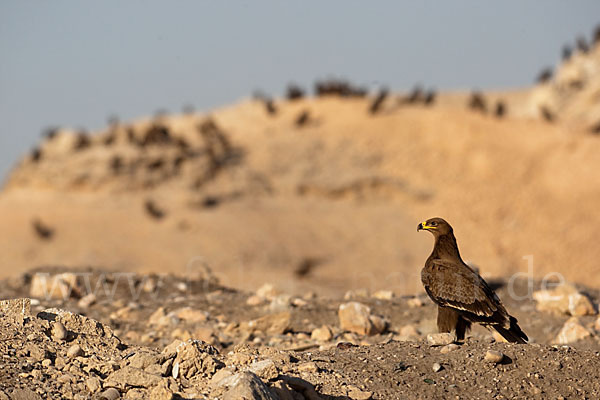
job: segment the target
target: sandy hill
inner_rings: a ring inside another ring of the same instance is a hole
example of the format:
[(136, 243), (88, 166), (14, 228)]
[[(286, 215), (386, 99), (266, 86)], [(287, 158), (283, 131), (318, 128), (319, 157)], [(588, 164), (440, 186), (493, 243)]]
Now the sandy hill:
[[(453, 224), (464, 257), (478, 265), (484, 275), (504, 275), (529, 271), (525, 256), (533, 256), (532, 273), (538, 277), (557, 271), (570, 280), (600, 285), (597, 272), (600, 249), (596, 243), (600, 215), (597, 211), (600, 198), (600, 137), (593, 133), (600, 118), (600, 46), (585, 54), (576, 52), (551, 78), (533, 88), (510, 92), (483, 93), (484, 106), (474, 104), (470, 93), (441, 93), (428, 105), (394, 94), (387, 96), (374, 114), (369, 112), (374, 97), (327, 96), (275, 101), (249, 100), (205, 114), (166, 115), (125, 124), (116, 124), (92, 135), (62, 130), (53, 133), (14, 168), (0, 196), (0, 214), (3, 222), (0, 237), (0, 259), (3, 276), (38, 265), (99, 266), (116, 270), (188, 273), (210, 266), (229, 286), (252, 287), (269, 280), (291, 291), (340, 291), (357, 287), (393, 289), (403, 294), (420, 288), (419, 273), (433, 243), (429, 235), (415, 233), (416, 223), (431, 216), (443, 216)], [(499, 101), (503, 104), (503, 116), (496, 116)]]

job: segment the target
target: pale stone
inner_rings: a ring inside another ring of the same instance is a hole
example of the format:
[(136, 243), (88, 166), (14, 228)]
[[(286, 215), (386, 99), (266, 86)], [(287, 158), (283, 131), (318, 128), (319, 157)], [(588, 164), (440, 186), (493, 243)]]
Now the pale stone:
[(299, 364), (297, 367), (298, 372), (300, 372), (315, 373), (319, 371), (319, 370), (318, 366), (313, 362), (304, 362), (306, 363)]
[(51, 334), (52, 338), (56, 341), (61, 341), (66, 340), (67, 336), (67, 331), (65, 327), (61, 322), (56, 321), (52, 323)]
[(389, 290), (380, 290), (373, 293), (372, 297), (377, 299), (384, 300), (391, 300), (394, 298), (394, 294), (393, 291)]
[(591, 336), (591, 334), (584, 326), (580, 324), (578, 317), (573, 317), (568, 319), (565, 323), (556, 337), (553, 342), (559, 344), (568, 344), (576, 342), (585, 338)]
[(83, 351), (81, 347), (77, 344), (73, 344), (67, 351), (67, 356), (71, 358), (73, 358), (84, 355), (83, 354)]
[(373, 335), (382, 332), (385, 328), (385, 322), (381, 317), (371, 318), (369, 307), (357, 302), (350, 302), (339, 305), (338, 316), (340, 322), (340, 326), (343, 330), (356, 333), (362, 335)]
[(266, 300), (262, 297), (257, 295), (252, 295), (246, 300), (246, 304), (250, 306), (257, 306), (263, 303)]
[(215, 388), (221, 386), (221, 382), (224, 382), (224, 380), (234, 375), (234, 373), (232, 370), (225, 368), (219, 370), (212, 376), (211, 380), (210, 385)]
[(452, 343), (441, 347), (440, 352), (440, 353), (445, 354), (446, 354), (459, 348), (460, 347), (456, 344)]
[(280, 290), (279, 292), (273, 285), (269, 283), (266, 283), (260, 287), (256, 292), (256, 295), (264, 299), (271, 300), (275, 297), (280, 294)]
[(78, 306), (81, 308), (87, 308), (91, 306), (96, 303), (96, 297), (93, 293), (89, 293), (83, 297), (78, 301)]
[(204, 322), (208, 319), (208, 314), (207, 312), (189, 307), (184, 307), (173, 311), (172, 314), (179, 319), (192, 323)]
[(226, 386), (230, 389), (224, 394), (223, 399), (226, 400), (252, 399), (259, 400), (277, 400), (275, 396), (270, 391), (268, 387), (254, 374), (250, 372), (243, 372), (224, 379), (228, 381)]
[(316, 341), (325, 342), (326, 342), (332, 339), (333, 335), (331, 329), (326, 325), (324, 325), (319, 328), (314, 329), (311, 333), (311, 339)]
[(269, 305), (269, 310), (272, 312), (280, 312), (289, 310), (291, 307), (291, 296), (287, 294), (284, 294), (273, 297), (270, 304)]
[(598, 314), (596, 310), (588, 297), (579, 291), (572, 284), (566, 283), (548, 290), (540, 290), (533, 293), (533, 297), (537, 303), (536, 308), (540, 311), (545, 311), (574, 316), (594, 315)]
[(157, 283), (155, 279), (151, 277), (145, 277), (143, 281), (141, 286), (143, 291), (147, 293), (151, 293), (155, 291), (157, 287)]
[(456, 338), (454, 334), (448, 333), (435, 333), (433, 334), (428, 334), (427, 337), (428, 343), (433, 346), (443, 346), (448, 345), (454, 342)]
[(99, 399), (104, 400), (116, 400), (121, 398), (120, 394), (118, 390), (114, 388), (109, 388), (103, 392), (100, 396)]
[(186, 341), (192, 339), (192, 335), (189, 330), (181, 328), (175, 328), (172, 332), (171, 330), (171, 335), (170, 335), (172, 339), (179, 339), (183, 341)]
[(308, 305), (308, 302), (305, 300), (301, 298), (294, 298), (291, 300), (291, 304), (295, 307), (299, 307), (298, 308), (304, 307)]
[(369, 297), (369, 291), (365, 288), (358, 288), (360, 289), (351, 290), (347, 291), (344, 296), (344, 300), (351, 300), (356, 299), (365, 298)]
[(290, 326), (291, 316), (290, 312), (284, 312), (280, 313), (266, 315), (255, 320), (249, 321), (240, 325), (240, 330), (250, 333), (257, 331), (273, 334), (282, 334), (289, 330)]
[(368, 391), (364, 391), (357, 387), (353, 385), (349, 385), (348, 388), (348, 397), (353, 400), (368, 400), (372, 398), (372, 392)]
[(39, 299), (50, 299), (65, 300), (71, 297), (80, 297), (81, 290), (78, 286), (77, 275), (72, 273), (65, 273), (53, 275), (46, 273), (37, 273), (32, 276), (30, 291), (30, 296)]
[(152, 314), (151, 314), (148, 321), (150, 325), (158, 326), (163, 327), (174, 325), (178, 322), (178, 319), (172, 314), (167, 315), (165, 311), (164, 307), (160, 307)]
[(422, 307), (424, 304), (424, 302), (418, 297), (414, 297), (407, 300), (407, 302), (408, 306), (412, 308)]
[(258, 376), (262, 379), (269, 380), (276, 378), (279, 374), (279, 373), (273, 361), (269, 359), (265, 360), (252, 362), (248, 367), (248, 370)]
[(388, 326), (388, 322), (382, 317), (375, 315), (371, 315), (369, 318), (373, 325), (375, 329), (376, 333), (384, 333)]
[(94, 393), (100, 390), (101, 386), (101, 384), (100, 380), (96, 377), (91, 377), (87, 379), (86, 378), (85, 384), (89, 392)]
[(491, 362), (496, 364), (501, 362), (504, 358), (504, 354), (498, 351), (494, 350), (488, 350), (485, 355), (484, 357), (485, 361)]

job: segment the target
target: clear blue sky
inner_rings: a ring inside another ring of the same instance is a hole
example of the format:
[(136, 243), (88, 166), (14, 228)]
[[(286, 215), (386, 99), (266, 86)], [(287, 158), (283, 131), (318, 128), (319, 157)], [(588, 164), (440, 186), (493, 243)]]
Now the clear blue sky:
[(94, 130), (104, 126), (108, 115), (117, 114), (122, 120), (152, 114), (159, 109), (179, 112), (185, 103), (204, 110), (234, 101), (260, 88), (273, 94), (281, 94), (290, 80), (309, 87), (316, 78), (338, 75), (372, 87), (385, 83), (395, 90), (409, 89), (417, 82), (440, 89), (516, 87), (530, 84), (542, 67), (556, 65), (564, 44), (573, 43), (578, 34), (589, 39), (594, 26), (600, 22), (600, 0), (570, 2), (561, 0), (485, 2), (471, 1), (300, 1), (127, 1), (48, 1), (0, 0), (0, 178), (7, 173), (11, 165), (37, 142), (41, 129), (52, 125), (78, 127)]

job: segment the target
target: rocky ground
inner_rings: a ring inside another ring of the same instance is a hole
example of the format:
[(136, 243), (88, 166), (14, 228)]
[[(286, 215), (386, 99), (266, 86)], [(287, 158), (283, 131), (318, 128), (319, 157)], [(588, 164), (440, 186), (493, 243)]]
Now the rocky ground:
[(1, 282), (0, 297), (8, 300), (0, 303), (0, 348), (1, 354), (0, 399), (73, 398), (138, 399), (151, 398), (294, 399), (559, 398), (598, 398), (600, 394), (600, 324), (595, 320), (598, 292), (565, 285), (540, 292), (539, 284), (495, 282), (498, 294), (532, 340), (530, 345), (509, 345), (479, 326), (475, 328), (465, 343), (452, 344), (453, 337), (436, 334), (434, 306), (424, 297), (396, 297), (392, 291), (369, 293), (365, 290), (350, 291), (342, 298), (330, 299), (314, 295), (290, 296), (267, 284), (252, 293), (223, 288), (206, 270), (204, 276), (140, 275), (91, 270), (40, 269)]

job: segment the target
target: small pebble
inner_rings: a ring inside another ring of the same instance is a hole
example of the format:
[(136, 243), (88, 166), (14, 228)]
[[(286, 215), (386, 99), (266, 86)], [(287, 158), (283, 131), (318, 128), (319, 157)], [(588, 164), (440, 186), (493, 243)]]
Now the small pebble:
[(78, 301), (78, 306), (81, 308), (87, 308), (91, 306), (96, 303), (96, 297), (93, 293), (89, 293), (83, 297)]
[(452, 343), (451, 344), (444, 346), (440, 349), (440, 353), (445, 354), (446, 354), (459, 348), (460, 347), (456, 344)]
[(304, 372), (315, 373), (319, 371), (319, 367), (313, 362), (308, 362), (300, 364), (299, 364), (296, 369), (300, 372)]
[(83, 354), (83, 351), (79, 345), (77, 344), (73, 344), (67, 351), (67, 356), (71, 358), (73, 358), (84, 355)]
[(433, 364), (432, 368), (434, 372), (437, 372), (441, 370), (442, 368), (442, 366), (438, 363), (437, 362)]
[(415, 308), (421, 307), (425, 304), (424, 303), (419, 297), (415, 297), (408, 300), (407, 303), (410, 306), (408, 307)]
[(485, 355), (484, 359), (489, 362), (498, 363), (503, 362), (501, 361), (505, 358), (504, 357), (503, 353), (500, 352), (495, 350), (488, 350)]
[(64, 358), (60, 357), (56, 357), (54, 364), (55, 368), (59, 369), (60, 370), (64, 369), (66, 365)]
[(67, 337), (67, 331), (63, 324), (60, 322), (53, 322), (51, 332), (52, 338), (56, 341), (62, 341), (66, 339)]
[(120, 394), (118, 390), (114, 388), (110, 388), (106, 390), (99, 396), (99, 400), (115, 400), (120, 398)]
[(332, 339), (333, 335), (331, 329), (326, 325), (324, 325), (319, 328), (314, 329), (311, 333), (311, 339), (317, 341), (326, 342)]
[(348, 389), (348, 397), (353, 400), (368, 400), (372, 398), (373, 393), (369, 391), (364, 391), (357, 387), (349, 384)]
[(93, 393), (97, 391), (101, 388), (100, 380), (96, 377), (89, 377), (91, 378), (86, 379), (85, 384), (89, 392)]
[(435, 346), (441, 346), (448, 345), (454, 342), (455, 341), (455, 337), (453, 334), (449, 333), (438, 333), (436, 334), (428, 334), (427, 336), (427, 340), (430, 345)]
[(246, 300), (246, 304), (250, 306), (256, 306), (261, 304), (264, 302), (264, 298), (257, 295), (252, 295)]

